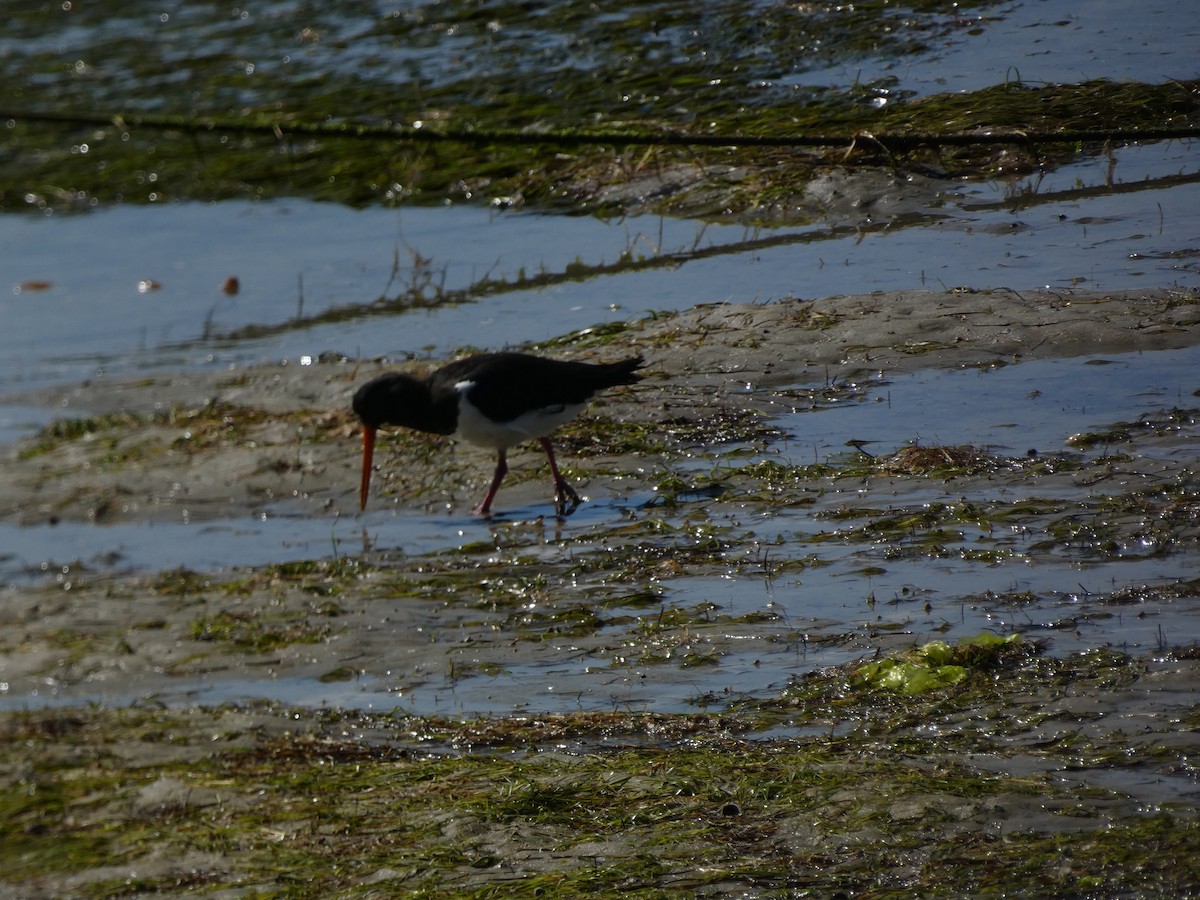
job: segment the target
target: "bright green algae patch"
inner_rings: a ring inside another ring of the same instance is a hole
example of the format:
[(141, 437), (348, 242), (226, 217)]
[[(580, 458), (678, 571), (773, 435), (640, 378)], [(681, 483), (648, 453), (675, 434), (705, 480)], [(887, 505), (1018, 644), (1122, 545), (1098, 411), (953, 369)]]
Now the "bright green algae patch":
[(1002, 637), (988, 633), (984, 633), (951, 646), (943, 641), (929, 642), (899, 656), (865, 663), (855, 673), (856, 683), (891, 690), (898, 690), (906, 694), (921, 694), (954, 686), (968, 678), (972, 667), (995, 667), (1003, 652), (1022, 640), (1018, 634)]
[(1135, 795), (1138, 782), (1194, 777), (1187, 744), (1172, 738), (1171, 728), (1194, 731), (1200, 720), (1158, 721), (1153, 734), (1121, 739), (1071, 708), (1082, 697), (1143, 691), (1158, 676), (1143, 661), (1111, 652), (1048, 660), (1026, 651), (976, 666), (955, 686), (910, 697), (857, 686), (853, 668), (810, 674), (779, 700), (714, 715), (661, 716), (613, 712), (521, 717), (463, 722), (262, 707), (177, 711), (132, 708), (9, 713), (0, 718), (0, 801), (9, 836), (0, 845), (1, 886), (70, 885), (74, 896), (113, 897), (153, 891), (208, 893), (235, 888), (243, 896), (572, 896), (619, 891), (647, 897), (754, 891), (770, 896), (837, 892), (953, 896), (1036, 885), (1043, 894), (1180, 895), (1196, 888), (1200, 824), (1187, 801), (1146, 803)]

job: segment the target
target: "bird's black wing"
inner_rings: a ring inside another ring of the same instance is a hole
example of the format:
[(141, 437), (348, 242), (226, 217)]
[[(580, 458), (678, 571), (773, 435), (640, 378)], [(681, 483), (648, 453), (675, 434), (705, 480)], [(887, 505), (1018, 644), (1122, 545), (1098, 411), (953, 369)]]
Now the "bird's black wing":
[(531, 410), (586, 402), (599, 390), (621, 384), (632, 384), (640, 379), (633, 371), (642, 364), (640, 357), (609, 364), (593, 364), (575, 361), (562, 361), (518, 353), (478, 354), (450, 364), (437, 371), (432, 378), (437, 382), (435, 394), (443, 390), (453, 390), (457, 384), (467, 381), (474, 383), (467, 395), (473, 404), (495, 421), (510, 421)]

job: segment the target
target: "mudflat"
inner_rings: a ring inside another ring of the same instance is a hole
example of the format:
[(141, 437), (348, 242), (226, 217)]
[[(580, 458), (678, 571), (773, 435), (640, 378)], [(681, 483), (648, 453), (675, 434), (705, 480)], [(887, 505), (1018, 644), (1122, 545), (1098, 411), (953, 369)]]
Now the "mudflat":
[[(856, 611), (807, 635), (773, 613), (665, 608), (653, 586), (667, 578), (747, 576), (754, 564), (772, 578), (815, 564), (813, 547), (771, 544), (769, 561), (750, 539), (711, 526), (718, 513), (748, 521), (786, 505), (832, 516), (820, 486), (847, 473), (828, 468), (724, 470), (720, 481), (697, 479), (687, 461), (779, 440), (770, 413), (801, 384), (828, 390), (914, 369), (1013, 366), (1032, 359), (1171, 350), (1200, 344), (1200, 298), (1193, 291), (1104, 292), (899, 292), (702, 308), (567, 337), (538, 352), (593, 360), (643, 354), (649, 376), (640, 386), (610, 392), (562, 436), (572, 473), (589, 496), (653, 497), (637, 511), (565, 536), (544, 518), (497, 520), (488, 539), (439, 554), (406, 553), (376, 527), (318, 559), (212, 572), (67, 566), (67, 577), (30, 578), (0, 591), (1, 780), (16, 838), (0, 854), (0, 896), (141, 895), (483, 895), (521, 884), (564, 897), (587, 889), (782, 897), (810, 892), (995, 890), (1051, 884), (1055, 894), (1185, 895), (1199, 890), (1197, 632), (1166, 632), (1152, 651), (1109, 640), (1082, 653), (1045, 655), (1035, 634), (1000, 656), (954, 657), (964, 679), (906, 693), (863, 681), (859, 661), (910, 654), (914, 636)], [(332, 357), (295, 365), (70, 385), (29, 399), (61, 408), (61, 419), (5, 452), (0, 488), (7, 523), (53, 528), (69, 523), (197, 523), (278, 511), (343, 522), (357, 515), (358, 428), (347, 406), (354, 387), (387, 365)], [(868, 505), (884, 476), (890, 487), (867, 522), (885, 542), (887, 514), (953, 478), (947, 497), (972, 499), (983, 484), (1037, 485), (1056, 497), (1052, 520), (1086, 523), (1090, 553), (1113, 555), (1141, 540), (1177, 571), (1200, 559), (1200, 497), (1195, 414), (1184, 395), (1175, 420), (1131, 435), (1128, 450), (1088, 459), (993, 460), (985, 448), (933, 448), (933, 462), (899, 454), (853, 461)], [(850, 663), (817, 669), (760, 695), (700, 693), (693, 710), (667, 715), (580, 701), (577, 712), (538, 711), (539, 672), (571, 658), (591, 661), (572, 684), (683, 682), (753, 643), (767, 667), (808, 640), (839, 644)], [(486, 454), (426, 436), (398, 434), (385, 446), (373, 504), (390, 510), (464, 516), (491, 472)], [(1182, 578), (1080, 599), (1078, 615), (1195, 617), (1200, 582)], [(482, 683), (519, 713), (412, 716), (405, 693)], [(281, 681), (314, 690), (368, 682), (395, 685), (395, 710), (279, 701)], [(504, 506), (534, 508), (548, 490), (532, 452), (501, 495)], [(1034, 502), (989, 513), (1007, 529), (1043, 530), (1052, 513)], [(195, 703), (189, 691), (226, 682), (237, 687), (231, 704)], [(897, 545), (948, 523), (913, 519), (897, 530)], [(1019, 550), (1031, 567), (1057, 553), (1053, 540)], [(938, 566), (948, 538), (911, 557)], [(1036, 596), (970, 601), (1037, 604)]]

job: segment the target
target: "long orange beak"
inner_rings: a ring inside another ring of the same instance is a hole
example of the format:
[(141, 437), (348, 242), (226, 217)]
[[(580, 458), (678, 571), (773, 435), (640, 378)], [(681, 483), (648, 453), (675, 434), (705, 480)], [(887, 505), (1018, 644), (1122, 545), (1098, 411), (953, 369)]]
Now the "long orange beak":
[(363, 458), (360, 491), (360, 511), (365, 510), (369, 491), (376, 431), (375, 427), (363, 425)]

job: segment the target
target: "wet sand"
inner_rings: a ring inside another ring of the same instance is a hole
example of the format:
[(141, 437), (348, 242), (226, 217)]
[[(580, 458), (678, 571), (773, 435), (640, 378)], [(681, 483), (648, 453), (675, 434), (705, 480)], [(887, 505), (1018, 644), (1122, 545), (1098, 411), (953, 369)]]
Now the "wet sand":
[[(42, 452), (30, 453), (34, 440), (9, 448), (0, 479), (5, 518), (28, 526), (76, 521), (168, 523), (251, 517), (284, 507), (294, 515), (352, 521), (357, 512), (359, 430), (346, 406), (354, 386), (385, 368), (376, 363), (339, 360), (308, 366), (265, 366), (231, 372), (76, 385), (31, 399), (61, 408), (64, 417), (99, 417), (95, 432), (69, 435)], [(576, 356), (603, 360), (640, 352), (648, 359), (647, 379), (635, 388), (611, 392), (594, 403), (592, 413), (617, 421), (644, 423), (652, 436), (656, 419), (682, 420), (761, 435), (764, 420), (740, 418), (745, 410), (769, 410), (773, 388), (809, 383), (852, 381), (924, 367), (987, 367), (1052, 356), (1165, 350), (1200, 342), (1200, 303), (1186, 293), (1169, 291), (1114, 295), (994, 292), (884, 294), (749, 306), (713, 305), (644, 321)], [(260, 654), (240, 655), (185, 637), (202, 612), (218, 615), (226, 598), (203, 588), (237, 578), (262, 591), (272, 579), (264, 575), (146, 572), (91, 578), (85, 567), (68, 578), (69, 590), (9, 588), (3, 594), (4, 621), (21, 636), (6, 647), (0, 665), (10, 704), (52, 677), (58, 700), (74, 695), (137, 698), (211, 670), (263, 671), (304, 680), (345, 665), (344, 643), (354, 643), (366, 658), (400, 652), (386, 636), (350, 624), (367, 618), (349, 598), (329, 640), (280, 646), (265, 667)], [(430, 437), (398, 432), (380, 458), (372, 507), (464, 515), (486, 483), (492, 463), (486, 452)], [(620, 460), (583, 446), (591, 490), (631, 493), (653, 489), (653, 461), (621, 470), (618, 480), (606, 479), (606, 463)], [(537, 506), (546, 490), (539, 474), (516, 470), (500, 495), (505, 504)], [(420, 638), (402, 649), (405, 665), (416, 672), (441, 670), (445, 648)], [(453, 609), (415, 612), (399, 602), (391, 615), (443, 630), (475, 613)], [(311, 601), (303, 587), (289, 584), (278, 604), (295, 612)], [(503, 521), (496, 541), (519, 540), (525, 523)], [(61, 646), (63, 630), (82, 630), (90, 637), (79, 646)], [(360, 544), (339, 549), (370, 558), (372, 538), (364, 532)], [(111, 642), (128, 642), (134, 651), (113, 659)], [(545, 648), (525, 646), (533, 662)], [(520, 455), (522, 471), (537, 457)], [(175, 578), (180, 589), (162, 589)], [(198, 609), (193, 594), (207, 598)]]
[[(1032, 359), (1179, 348), (1200, 342), (1200, 303), (1187, 291), (1124, 292), (1116, 294), (996, 290), (953, 293), (899, 292), (751, 305), (716, 304), (636, 322), (626, 331), (573, 356), (602, 360), (640, 352), (648, 359), (647, 380), (636, 389), (601, 399), (604, 415), (631, 421), (647, 421), (647, 412), (685, 407), (696, 417), (754, 401), (747, 390), (829, 381), (844, 382), (927, 367), (991, 367)], [(192, 520), (248, 512), (267, 502), (294, 502), (325, 515), (355, 513), (357, 428), (347, 407), (353, 387), (387, 367), (368, 361), (336, 360), (308, 366), (265, 366), (226, 372), (80, 384), (21, 400), (59, 408), (65, 418), (126, 413), (138, 418), (122, 425), (107, 454), (129, 458), (110, 470), (96, 464), (95, 441), (69, 441), (47, 453), (23, 460), (20, 448), (10, 448), (0, 483), (4, 517), (31, 525), (59, 519), (108, 520), (187, 514)], [(462, 469), (486, 466), (485, 454), (463, 447), (455, 452)], [(164, 410), (176, 410), (175, 421), (163, 421)], [(139, 445), (165, 450), (138, 454)], [(256, 420), (244, 421), (244, 410), (252, 410)], [(224, 405), (234, 418), (225, 423)]]

